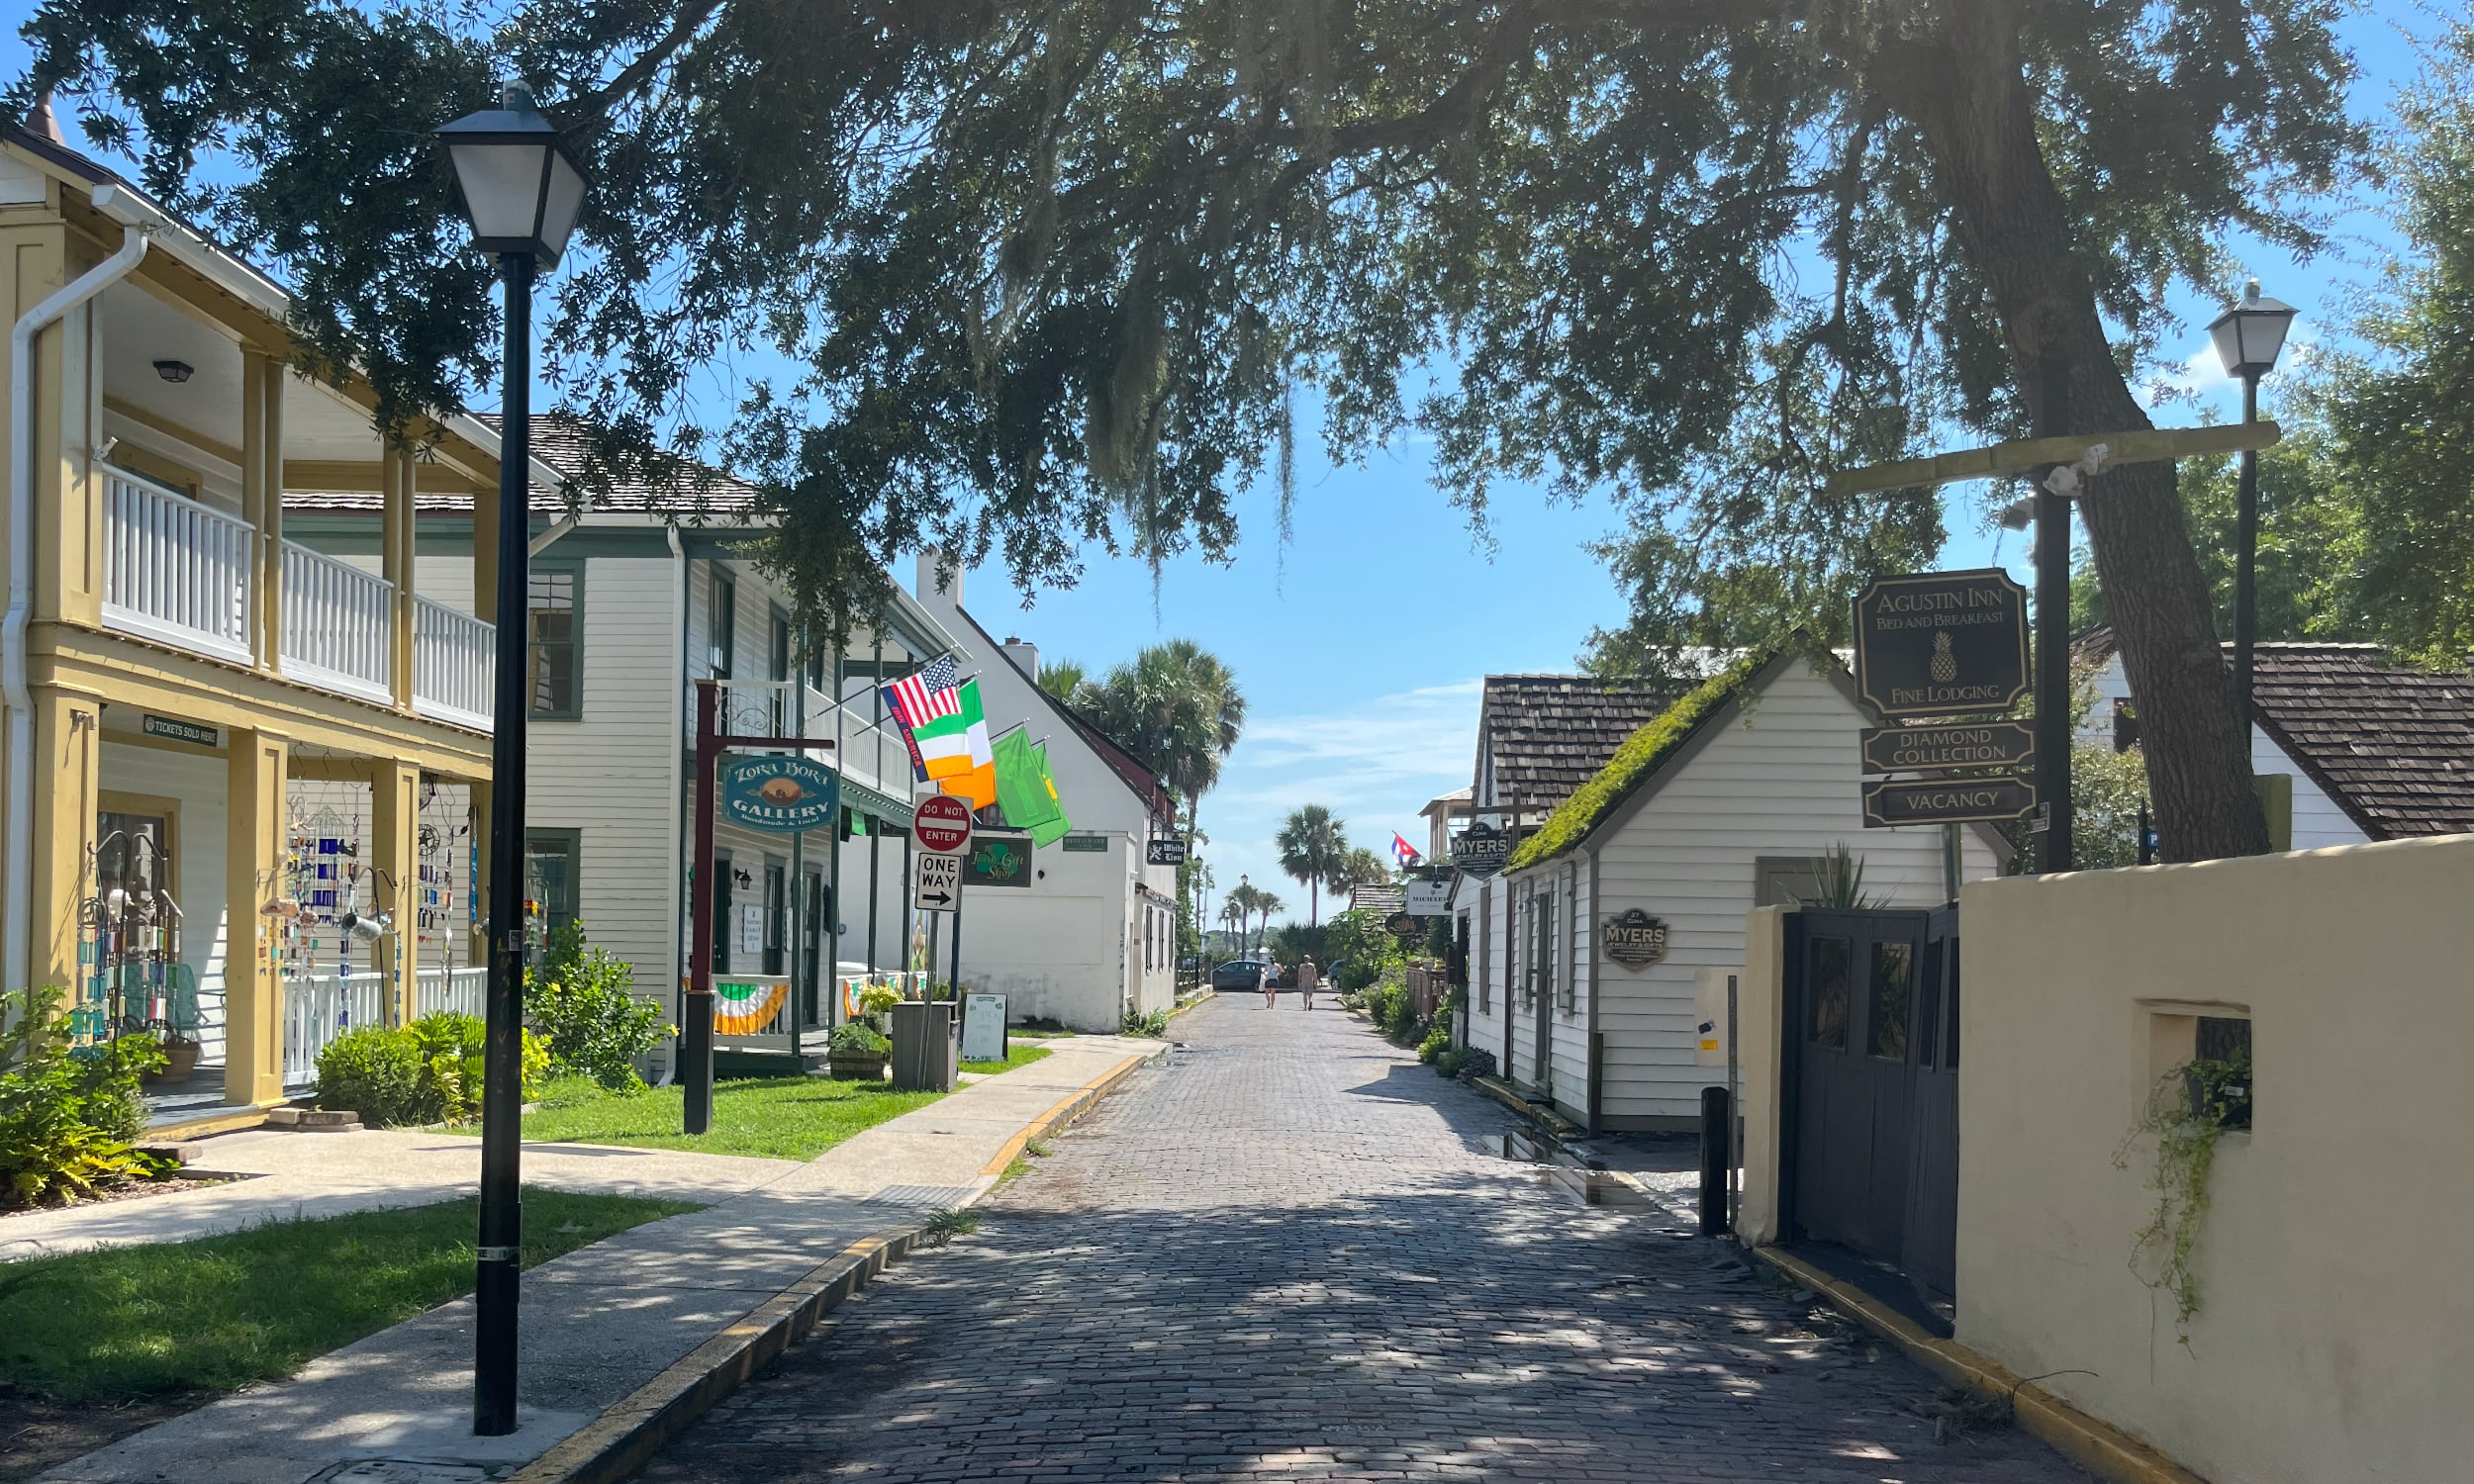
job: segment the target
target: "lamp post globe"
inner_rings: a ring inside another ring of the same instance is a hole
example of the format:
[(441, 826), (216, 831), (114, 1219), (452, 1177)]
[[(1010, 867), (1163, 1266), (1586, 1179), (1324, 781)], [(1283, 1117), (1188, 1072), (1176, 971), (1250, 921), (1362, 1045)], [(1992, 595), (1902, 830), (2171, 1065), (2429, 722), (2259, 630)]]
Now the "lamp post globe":
[(529, 524), (529, 394), (532, 371), (531, 291), (536, 270), (563, 256), (589, 182), (572, 149), (520, 83), (508, 83), (499, 107), (467, 115), (436, 131), (455, 173), (477, 249), (493, 258), (505, 290), (495, 601), (496, 631), (488, 887), (485, 917), (487, 978), (482, 1162), (475, 1289), (476, 1311), (473, 1432), (483, 1437), (516, 1432), (518, 1376), (523, 911), (523, 906), (526, 696), (524, 684)]
[[(2212, 322), (2208, 329), (2226, 372), (2243, 383), (2243, 422), (2256, 421), (2258, 380), (2274, 367), (2297, 312), (2293, 306), (2261, 296), (2257, 279), (2248, 280), (2243, 299)], [(2246, 735), (2253, 719), (2252, 686), (2256, 623), (2257, 451), (2246, 448), (2241, 455), (2236, 516), (2233, 707)]]

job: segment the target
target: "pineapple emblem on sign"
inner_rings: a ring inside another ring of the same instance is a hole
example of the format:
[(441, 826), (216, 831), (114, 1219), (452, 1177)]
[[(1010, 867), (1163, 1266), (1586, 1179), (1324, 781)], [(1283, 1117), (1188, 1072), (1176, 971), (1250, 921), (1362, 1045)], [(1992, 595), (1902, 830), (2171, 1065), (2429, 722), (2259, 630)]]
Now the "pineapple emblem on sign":
[(1951, 634), (1945, 630), (1935, 632), (1933, 653), (1929, 663), (1929, 670), (1934, 682), (1947, 685), (1954, 681), (1957, 675), (1957, 665), (1951, 650)]

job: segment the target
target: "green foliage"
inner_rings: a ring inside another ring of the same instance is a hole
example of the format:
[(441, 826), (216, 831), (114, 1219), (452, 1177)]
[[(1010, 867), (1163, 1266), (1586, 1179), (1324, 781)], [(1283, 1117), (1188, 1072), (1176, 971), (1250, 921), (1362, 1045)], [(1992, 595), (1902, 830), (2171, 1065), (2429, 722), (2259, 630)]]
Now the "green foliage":
[(1324, 805), (1309, 803), (1292, 811), (1278, 831), (1275, 842), (1283, 872), (1310, 889), (1310, 923), (1319, 920), (1319, 893), (1325, 887), (1338, 885), (1348, 865), (1350, 848), (1343, 822)]
[[(317, 1357), (472, 1291), (477, 1201), (466, 1198), (407, 1209), (359, 1212), (321, 1220), (275, 1220), (204, 1238), (20, 1259), (9, 1264), (0, 1292), (0, 1372), (25, 1393), (62, 1404), (117, 1405), (156, 1396), (226, 1391), (286, 1376)], [(521, 1264), (527, 1268), (643, 1223), (700, 1209), (695, 1203), (525, 1187)]]
[(379, 1127), (435, 1121), (423, 1115), (424, 1065), (415, 1037), (400, 1029), (371, 1026), (347, 1030), (323, 1049), (317, 1061), (318, 1100), (324, 1108), (357, 1111), (364, 1126)]
[(2161, 1076), (2115, 1156), (2116, 1168), (2127, 1168), (2138, 1141), (2152, 1136), (2156, 1148), (2148, 1184), (2158, 1200), (2148, 1222), (2134, 1237), (2131, 1266), (2143, 1282), (2173, 1297), (2180, 1343), (2188, 1345), (2190, 1323), (2202, 1305), (2196, 1270), (2199, 1239), (2210, 1202), (2209, 1183), (2217, 1145), (2228, 1128), (2232, 1105), (2245, 1098), (2252, 1078), (2251, 1058), (2245, 1053), (2224, 1060), (2196, 1059)]
[(1129, 1009), (1125, 1012), (1121, 1031), (1124, 1035), (1157, 1039), (1166, 1039), (1171, 1018), (1167, 1009), (1144, 1011)]
[[(465, 1123), (479, 1114), (486, 1073), (486, 1026), (478, 1017), (443, 1010), (420, 1018), (403, 1028), (365, 1027), (345, 1032), (321, 1053), (319, 1098), (321, 1107), (355, 1111), (372, 1127)], [(528, 1029), (521, 1031), (520, 1095), (529, 1102), (547, 1082), (552, 1063), (547, 1043)]]
[(589, 1075), (613, 1092), (638, 1090), (645, 1086), (634, 1063), (677, 1032), (663, 1020), (659, 1004), (632, 995), (632, 971), (628, 963), (587, 943), (581, 920), (555, 929), (541, 969), (526, 972), (524, 1010), (527, 1018), (543, 1040), (553, 1067)]
[(1269, 935), (1267, 956), (1292, 970), (1307, 957), (1313, 957), (1319, 966), (1329, 965), (1333, 958), (1330, 936), (1330, 924), (1296, 924), (1291, 921)]
[(849, 1021), (832, 1029), (828, 1036), (828, 1050), (834, 1054), (858, 1057), (883, 1056), (891, 1050), (891, 1040), (863, 1021)]
[(1775, 656), (1767, 650), (1748, 654), (1690, 692), (1623, 742), (1605, 767), (1585, 783), (1549, 816), (1543, 825), (1514, 849), (1506, 870), (1519, 870), (1553, 859), (1581, 843), (1600, 819), (1680, 747), (1709, 715), (1729, 700)]
[(1464, 1049), (1448, 1046), (1433, 1059), (1433, 1065), (1438, 1074), (1446, 1078), (1458, 1078), (1465, 1062), (1466, 1054)]
[(1406, 1044), (1419, 1037), (1420, 1024), (1414, 999), (1407, 986), (1404, 966), (1392, 966), (1373, 984), (1358, 992), (1358, 1003), (1378, 1029), (1394, 1042)]
[(1430, 1065), (1435, 1064), (1452, 1046), (1451, 1033), (1448, 1026), (1439, 1022), (1431, 1026), (1418, 1048), (1419, 1061)]
[(1054, 699), (1071, 703), (1086, 683), (1088, 673), (1085, 666), (1072, 659), (1041, 663), (1036, 681), (1038, 688)]
[(1858, 910), (1884, 905), (1880, 899), (1867, 896), (1862, 889), (1865, 863), (1843, 842), (1833, 844), (1815, 863), (1815, 895), (1798, 903), (1804, 906)]
[(144, 1121), (138, 1088), (143, 1075), (164, 1064), (160, 1049), (151, 1036), (129, 1036), (97, 1047), (73, 1049), (61, 1009), (63, 993), (54, 985), (0, 996), (0, 1205), (17, 1206), (93, 1197), (105, 1188), (132, 1178), (160, 1177), (178, 1166), (131, 1148)]
[(980, 1228), (981, 1220), (975, 1213), (955, 1208), (939, 1208), (928, 1213), (922, 1221), (920, 1235), (923, 1245), (930, 1248), (945, 1248), (954, 1237), (970, 1235)]
[(1324, 927), (1324, 944), (1337, 987), (1343, 990), (1361, 989), (1376, 982), (1391, 967), (1405, 965), (1407, 957), (1397, 938), (1383, 926), (1380, 914), (1368, 910), (1353, 909), (1338, 914)]

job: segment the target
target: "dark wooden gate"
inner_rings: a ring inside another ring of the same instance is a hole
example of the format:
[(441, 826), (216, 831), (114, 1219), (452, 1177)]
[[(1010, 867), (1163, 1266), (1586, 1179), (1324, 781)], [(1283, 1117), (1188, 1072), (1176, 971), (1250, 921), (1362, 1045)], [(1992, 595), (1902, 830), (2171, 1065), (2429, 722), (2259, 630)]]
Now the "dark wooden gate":
[(1952, 911), (1806, 909), (1789, 918), (1789, 956), (1783, 1031), (1786, 1150), (1781, 1181), (1787, 1235), (1838, 1244), (1904, 1270), (1922, 1287), (1947, 1295), (1951, 1285), (1956, 1177), (1955, 923)]

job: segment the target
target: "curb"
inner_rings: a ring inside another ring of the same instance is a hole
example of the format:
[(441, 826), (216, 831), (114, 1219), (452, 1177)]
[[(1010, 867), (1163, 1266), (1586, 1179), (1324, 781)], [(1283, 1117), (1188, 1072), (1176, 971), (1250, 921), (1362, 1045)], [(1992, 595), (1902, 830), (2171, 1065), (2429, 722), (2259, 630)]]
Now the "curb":
[(1559, 1140), (1580, 1135), (1583, 1131), (1548, 1108), (1540, 1108), (1529, 1103), (1498, 1078), (1475, 1077), (1468, 1079), (1470, 1085)]
[(2204, 1480), (2140, 1439), (2085, 1413), (2068, 1402), (1959, 1344), (1931, 1336), (1903, 1316), (1789, 1253), (1764, 1246), (1751, 1252), (1858, 1321), (1943, 1379), (1991, 1396), (2008, 1397), (2019, 1426), (2074, 1463), (2112, 1484), (2207, 1484)]
[(271, 1108), (258, 1108), (213, 1115), (179, 1122), (148, 1126), (143, 1132), (141, 1143), (173, 1143), (252, 1130), (266, 1126)]
[(1217, 994), (1216, 990), (1205, 988), (1193, 998), (1178, 1004), (1167, 1013), (1172, 1020), (1215, 998)]
[(821, 1317), (912, 1250), (924, 1226), (914, 1225), (890, 1229), (859, 1241), (676, 1362), (508, 1479), (507, 1484), (610, 1484), (624, 1479), (761, 1368), (814, 1329)]
[(1158, 1052), (1131, 1056), (1076, 1090), (1011, 1138), (981, 1170), (982, 1177), (1001, 1175), (1032, 1139), (1043, 1138), (1074, 1121), (1139, 1067), (1167, 1052), (1165, 1041)]

